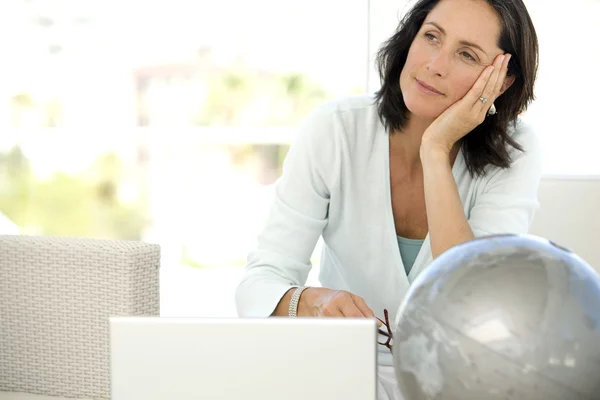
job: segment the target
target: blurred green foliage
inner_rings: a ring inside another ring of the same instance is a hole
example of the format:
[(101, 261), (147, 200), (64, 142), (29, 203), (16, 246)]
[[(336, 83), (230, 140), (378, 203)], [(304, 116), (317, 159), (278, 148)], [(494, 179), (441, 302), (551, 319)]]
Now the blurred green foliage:
[(124, 181), (124, 167), (116, 155), (109, 153), (98, 158), (89, 168), (75, 175), (57, 173), (46, 179), (40, 179), (34, 175), (29, 161), (17, 145), (5, 153), (0, 153), (0, 210), (26, 233), (50, 235), (129, 239), (140, 239), (144, 228), (149, 221), (147, 213), (147, 199), (140, 197), (136, 202), (124, 204), (118, 197), (118, 188)]

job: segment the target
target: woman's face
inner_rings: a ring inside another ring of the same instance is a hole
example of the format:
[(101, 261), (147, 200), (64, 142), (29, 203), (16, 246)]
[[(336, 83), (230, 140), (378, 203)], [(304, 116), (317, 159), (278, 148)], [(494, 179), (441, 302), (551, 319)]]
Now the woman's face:
[(497, 46), (501, 31), (501, 23), (494, 9), (484, 0), (441, 0), (435, 8), (429, 13), (411, 45), (406, 62), (400, 77), (400, 85), (406, 106), (411, 113), (424, 118), (435, 119), (451, 105), (462, 98), (471, 88), (486, 66), (492, 64), (496, 56), (504, 52)]

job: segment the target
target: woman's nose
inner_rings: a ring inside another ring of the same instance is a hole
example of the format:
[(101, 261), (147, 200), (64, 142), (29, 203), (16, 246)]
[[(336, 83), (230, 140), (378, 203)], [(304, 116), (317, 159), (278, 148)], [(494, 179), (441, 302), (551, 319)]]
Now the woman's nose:
[(432, 55), (432, 56), (427, 64), (428, 71), (441, 77), (446, 76), (449, 68), (450, 62), (450, 56), (443, 51), (440, 51)]

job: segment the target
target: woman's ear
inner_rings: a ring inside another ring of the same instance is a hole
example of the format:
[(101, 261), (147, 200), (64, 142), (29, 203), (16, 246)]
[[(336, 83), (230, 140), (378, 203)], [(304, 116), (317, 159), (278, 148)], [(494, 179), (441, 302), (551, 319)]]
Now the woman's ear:
[(500, 91), (500, 95), (504, 93), (514, 82), (515, 80), (515, 76), (511, 75), (507, 75), (503, 83)]

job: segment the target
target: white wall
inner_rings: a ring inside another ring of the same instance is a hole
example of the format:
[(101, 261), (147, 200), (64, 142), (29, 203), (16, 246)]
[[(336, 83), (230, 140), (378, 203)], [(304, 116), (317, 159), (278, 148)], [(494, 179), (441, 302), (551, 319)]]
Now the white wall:
[(541, 183), (539, 193), (540, 209), (536, 215), (531, 231), (532, 234), (547, 238), (562, 246), (570, 249), (580, 256), (600, 272), (600, 176), (572, 177), (561, 177), (545, 176)]

